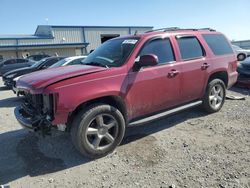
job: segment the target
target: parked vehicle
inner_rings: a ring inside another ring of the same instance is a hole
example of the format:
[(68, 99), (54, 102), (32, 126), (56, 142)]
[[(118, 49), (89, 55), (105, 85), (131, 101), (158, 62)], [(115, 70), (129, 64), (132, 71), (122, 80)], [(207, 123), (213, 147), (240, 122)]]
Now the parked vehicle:
[(8, 59), (0, 63), (0, 76), (1, 76), (6, 73), (12, 70), (25, 67), (28, 67), (34, 64), (35, 62), (28, 59)]
[(246, 59), (246, 58), (250, 56), (250, 50), (245, 49), (238, 47), (240, 46), (233, 45), (232, 46), (234, 50), (237, 55), (237, 57), (238, 61), (242, 61)]
[(15, 109), (15, 115), (20, 124), (27, 128), (37, 131), (42, 131), (45, 135), (53, 127), (70, 132), (73, 143), (78, 150), (84, 155), (91, 158), (101, 157), (113, 151), (123, 138), (126, 127), (151, 121), (156, 119), (200, 104), (207, 112), (211, 113), (219, 111), (225, 102), (226, 88), (230, 88), (237, 81), (237, 59), (229, 41), (222, 34), (211, 29), (187, 29), (169, 28), (143, 34), (116, 38), (107, 41), (90, 54), (84, 61), (85, 66), (79, 65), (49, 69), (21, 77), (17, 82), (17, 89), (25, 93), (25, 102)]
[(2, 55), (1, 54), (0, 57), (0, 64), (4, 59)]
[(237, 70), (240, 75), (246, 77), (250, 78), (250, 57), (246, 59), (242, 62), (238, 64)]
[(82, 64), (82, 61), (88, 56), (71, 56), (73, 57), (68, 57), (59, 61), (55, 64), (54, 64), (49, 68), (54, 68), (62, 66), (71, 65), (77, 65)]
[(39, 61), (47, 57), (50, 57), (50, 55), (44, 54), (34, 54), (36, 55), (31, 55), (25, 58), (33, 61)]
[(28, 67), (21, 68), (10, 71), (6, 73), (2, 76), (2, 78), (4, 85), (10, 88), (11, 88), (16, 85), (14, 80), (15, 78), (23, 75), (26, 74), (37, 71), (45, 69), (56, 63), (61, 60), (65, 58), (66, 57), (47, 57), (33, 64), (32, 66)]

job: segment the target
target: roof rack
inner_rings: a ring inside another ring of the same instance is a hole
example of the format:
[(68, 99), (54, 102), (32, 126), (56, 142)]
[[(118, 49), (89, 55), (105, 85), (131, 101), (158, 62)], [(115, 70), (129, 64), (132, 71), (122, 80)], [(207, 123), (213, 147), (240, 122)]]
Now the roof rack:
[(211, 28), (197, 28), (199, 29), (195, 28), (184, 28), (174, 27), (170, 27), (168, 28), (163, 28), (152, 30), (145, 32), (148, 33), (157, 31), (161, 31), (165, 32), (170, 31), (175, 31), (188, 30), (195, 31), (204, 30), (213, 31), (217, 31)]

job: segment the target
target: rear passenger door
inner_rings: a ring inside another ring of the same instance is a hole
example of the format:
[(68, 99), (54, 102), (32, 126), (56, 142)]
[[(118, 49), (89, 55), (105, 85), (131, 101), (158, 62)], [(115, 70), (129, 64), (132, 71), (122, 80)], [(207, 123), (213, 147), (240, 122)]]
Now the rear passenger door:
[(176, 36), (177, 43), (179, 47), (181, 58), (182, 71), (181, 74), (181, 99), (182, 103), (191, 101), (199, 98), (202, 97), (203, 93), (204, 86), (206, 75), (207, 77), (207, 70), (209, 67), (209, 65), (206, 60), (206, 54), (200, 42), (196, 36), (188, 35), (178, 35), (180, 36)]

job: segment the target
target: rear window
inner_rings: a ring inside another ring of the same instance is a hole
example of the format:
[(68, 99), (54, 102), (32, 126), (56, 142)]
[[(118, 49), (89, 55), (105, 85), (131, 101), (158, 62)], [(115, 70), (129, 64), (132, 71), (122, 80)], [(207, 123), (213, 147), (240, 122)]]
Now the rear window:
[(202, 35), (205, 40), (210, 48), (214, 54), (215, 55), (221, 55), (232, 54), (233, 52), (232, 48), (229, 43), (227, 39), (221, 34), (204, 34)]
[(180, 50), (181, 56), (183, 60), (188, 60), (200, 58), (204, 56), (204, 51), (199, 42), (197, 38), (193, 36), (189, 36), (185, 37), (181, 36), (180, 38), (177, 38), (177, 40)]

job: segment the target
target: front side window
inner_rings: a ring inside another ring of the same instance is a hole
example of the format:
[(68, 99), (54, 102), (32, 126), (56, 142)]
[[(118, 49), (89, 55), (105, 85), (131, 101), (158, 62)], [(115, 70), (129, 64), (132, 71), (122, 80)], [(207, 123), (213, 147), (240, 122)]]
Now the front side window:
[(58, 61), (57, 57), (56, 59), (51, 59), (47, 60), (43, 66), (43, 68), (46, 68), (51, 66), (57, 62), (58, 62)]
[(196, 37), (193, 36), (189, 36), (185, 37), (183, 36), (179, 38), (177, 36), (177, 40), (179, 47), (182, 59), (184, 60), (188, 60), (200, 58), (204, 56), (204, 51), (201, 46), (201, 45)]
[(120, 38), (108, 40), (95, 50), (91, 53), (88, 56), (84, 61), (83, 59), (83, 64), (97, 66), (114, 67), (118, 67), (123, 65), (130, 54), (134, 48), (139, 39), (140, 38), (134, 37), (132, 38)]
[(158, 58), (159, 64), (167, 63), (175, 61), (175, 57), (174, 56), (172, 47), (169, 38), (165, 38), (167, 39), (155, 39), (146, 43), (146, 44), (141, 51), (139, 55), (140, 56), (144, 55), (153, 54), (157, 56)]

